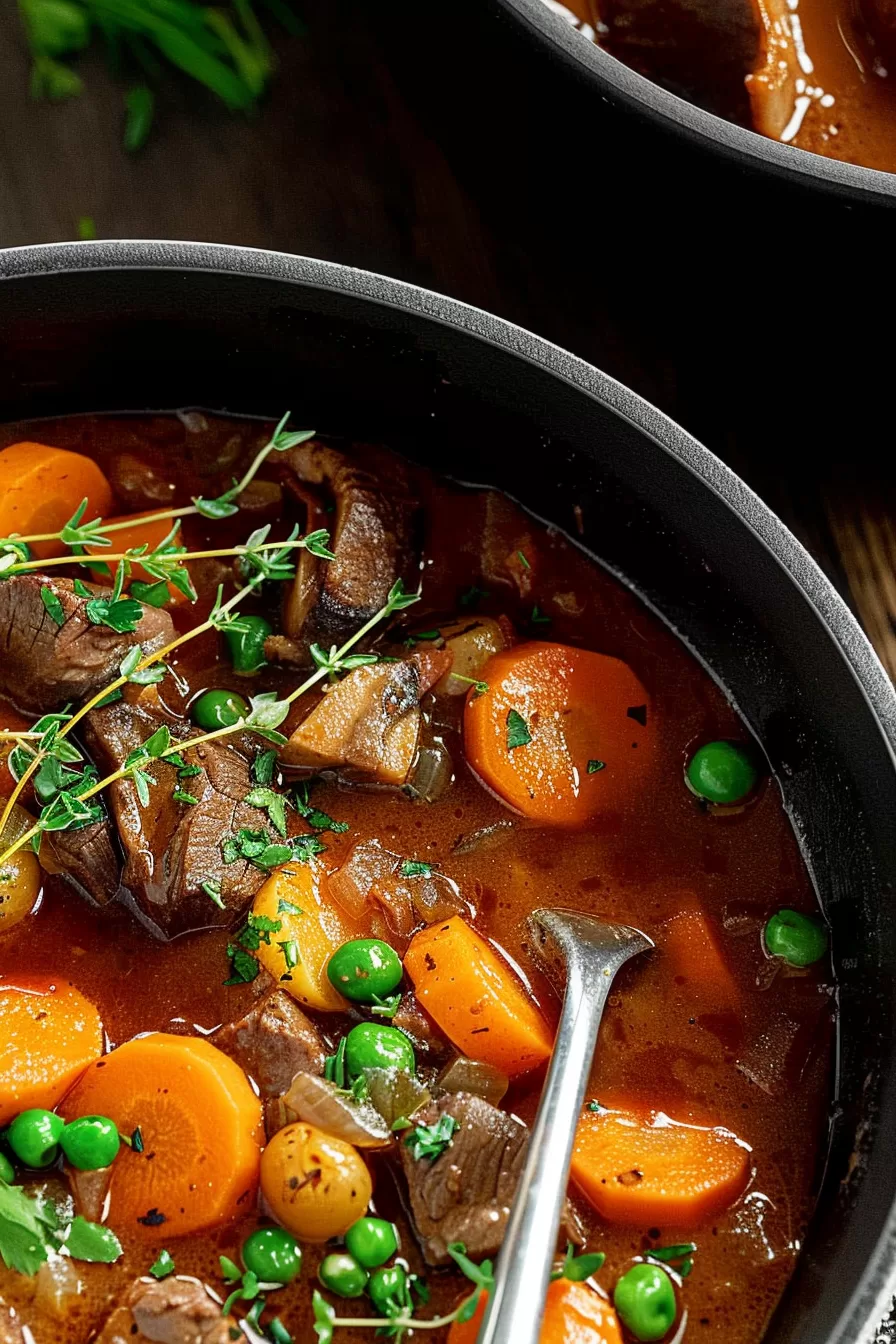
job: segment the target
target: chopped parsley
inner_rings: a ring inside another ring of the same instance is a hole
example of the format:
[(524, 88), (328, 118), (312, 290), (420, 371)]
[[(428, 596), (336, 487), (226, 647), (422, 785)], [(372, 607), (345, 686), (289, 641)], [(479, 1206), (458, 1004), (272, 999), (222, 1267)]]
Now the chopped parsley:
[(588, 1102), (587, 1109), (593, 1113), (601, 1113), (607, 1110), (598, 1100), (593, 1099)]
[(280, 836), (285, 838), (287, 834), (286, 805), (285, 796), (267, 786), (257, 785), (246, 796), (244, 801), (250, 806), (266, 811), (269, 820)]
[(122, 1255), (122, 1248), (116, 1236), (109, 1228), (90, 1222), (79, 1216), (64, 1224), (54, 1203), (39, 1195), (30, 1196), (22, 1187), (0, 1182), (0, 1258), (8, 1268), (32, 1276), (48, 1258), (64, 1245), (71, 1258), (97, 1263), (112, 1263)]
[(567, 1243), (566, 1253), (562, 1266), (554, 1271), (551, 1276), (552, 1281), (563, 1278), (573, 1282), (583, 1282), (599, 1271), (605, 1262), (606, 1257), (604, 1253), (590, 1253), (577, 1256), (573, 1254), (574, 1249), (572, 1243)]
[(204, 880), (201, 884), (201, 888), (209, 897), (217, 907), (223, 910), (226, 909), (222, 894), (222, 885), (220, 879), (214, 878)]
[(414, 1159), (426, 1158), (433, 1161), (440, 1157), (450, 1144), (455, 1133), (460, 1127), (459, 1122), (450, 1114), (443, 1114), (435, 1124), (416, 1126), (410, 1136), (404, 1141)]
[(324, 1065), (324, 1076), (326, 1080), (335, 1084), (337, 1088), (345, 1089), (346, 1078), (345, 1065), (346, 1038), (343, 1037), (333, 1055), (326, 1057)]
[(511, 709), (508, 713), (506, 721), (507, 733), (507, 747), (510, 752), (533, 741), (527, 722), (518, 711)]
[(137, 1126), (132, 1132), (130, 1139), (130, 1145), (135, 1153), (144, 1153), (144, 1141), (141, 1127)]
[(163, 1249), (160, 1253), (157, 1259), (150, 1269), (148, 1273), (158, 1280), (163, 1279), (175, 1271), (175, 1263), (170, 1253), (167, 1249)]
[(286, 968), (285, 973), (280, 976), (280, 981), (292, 981), (291, 971), (298, 965), (300, 960), (297, 941), (293, 940), (287, 940), (285, 941), (279, 941), (277, 945), (280, 948), (284, 958)]
[(283, 922), (263, 915), (250, 914), (246, 922), (235, 936), (235, 940), (227, 945), (227, 955), (230, 960), (231, 976), (223, 983), (226, 986), (253, 982), (260, 972), (260, 966), (254, 953), (258, 951), (262, 943), (270, 946), (272, 933), (280, 932)]
[(405, 646), (413, 648), (417, 644), (421, 642), (430, 642), (442, 638), (440, 629), (425, 630), (427, 631), (416, 632), (410, 635), (403, 641)]
[(541, 612), (539, 607), (536, 603), (533, 607), (530, 619), (531, 624), (551, 624), (551, 617)]
[(314, 835), (302, 835), (280, 840), (264, 829), (242, 828), (235, 834), (225, 837), (221, 844), (223, 862), (228, 865), (243, 859), (263, 869), (270, 869), (291, 861), (308, 862), (312, 856), (325, 850), (326, 846)]
[(60, 600), (56, 593), (46, 584), (40, 587), (40, 597), (46, 610), (56, 625), (61, 627), (65, 622), (65, 614)]
[(431, 878), (433, 869), (431, 864), (425, 861), (409, 860), (404, 860), (399, 868), (402, 876), (410, 878), (416, 877)]
[(184, 790), (177, 788), (172, 793), (172, 799), (177, 802), (193, 806), (198, 805), (199, 801), (195, 796)]
[(599, 772), (605, 768), (605, 762), (598, 759), (590, 759), (587, 763), (587, 774), (592, 775)]
[(271, 749), (260, 752), (252, 763), (251, 774), (254, 782), (263, 786), (269, 786), (273, 781), (277, 759), (277, 752)]
[(521, 550), (517, 550), (516, 555), (524, 569), (531, 570), (532, 566), (524, 552)]
[(387, 1018), (393, 1018), (401, 1003), (402, 995), (398, 993), (393, 995), (383, 996), (373, 995), (369, 1010), (372, 1015)]
[(122, 595), (125, 577), (125, 564), (122, 560), (118, 565), (114, 584), (109, 597), (89, 596), (89, 590), (85, 589), (88, 599), (85, 604), (84, 612), (91, 624), (104, 625), (119, 633), (134, 633), (143, 614), (143, 609), (139, 601)]
[(296, 809), (301, 817), (316, 831), (329, 831), (335, 834), (345, 833), (349, 828), (348, 823), (335, 821), (325, 812), (310, 805), (310, 795), (311, 785), (309, 781), (304, 781), (295, 788), (294, 795), (294, 801)]
[(300, 907), (285, 899), (281, 898), (278, 901), (277, 914), (301, 915), (305, 912)]

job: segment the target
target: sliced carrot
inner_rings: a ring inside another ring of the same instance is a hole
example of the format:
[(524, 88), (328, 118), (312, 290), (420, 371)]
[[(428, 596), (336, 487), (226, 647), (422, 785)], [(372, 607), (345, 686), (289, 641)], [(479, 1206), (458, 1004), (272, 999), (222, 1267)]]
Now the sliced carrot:
[(326, 877), (319, 864), (287, 864), (266, 881), (255, 898), (253, 913), (279, 923), (280, 927), (269, 934), (270, 941), (261, 943), (257, 955), (262, 964), (277, 981), (301, 1003), (319, 1011), (345, 1012), (345, 1001), (332, 986), (326, 974), (327, 963), (336, 950), (361, 932), (325, 892)]
[(669, 920), (657, 931), (656, 940), (660, 954), (688, 995), (699, 999), (700, 1005), (727, 1009), (736, 1007), (739, 997), (737, 986), (720, 950), (715, 935), (705, 914), (697, 908), (684, 909)]
[[(113, 495), (109, 483), (97, 464), (84, 455), (35, 442), (21, 441), (0, 451), (0, 536), (40, 534), (58, 531), (76, 511), (84, 498), (89, 501), (84, 520), (107, 516), (113, 505)], [(31, 545), (34, 555), (40, 559), (62, 554), (66, 548), (58, 542), (42, 542)]]
[(121, 1133), (129, 1135), (139, 1127), (143, 1151), (124, 1149), (116, 1159), (111, 1176), (109, 1217), (112, 1225), (156, 1238), (183, 1235), (221, 1224), (252, 1208), (258, 1180), (263, 1133), (261, 1104), (240, 1067), (205, 1039), (156, 1033), (126, 1042), (87, 1070), (59, 1109), (66, 1120), (99, 1113), (113, 1120)]
[(478, 673), (488, 690), (471, 688), (464, 714), (464, 740), (469, 763), (485, 784), (504, 801), (527, 817), (555, 825), (580, 826), (601, 811), (618, 808), (642, 783), (655, 738), (648, 694), (628, 665), (615, 658), (553, 643), (529, 642), (495, 654)]
[[(85, 548), (89, 554), (101, 560), (105, 551), (110, 554), (118, 554), (133, 548), (145, 546), (151, 551), (157, 548), (169, 534), (173, 525), (171, 518), (159, 518), (150, 512), (110, 518), (106, 521), (111, 524), (130, 523), (131, 525), (108, 534), (112, 543), (111, 547), (89, 546)], [(133, 562), (131, 577), (144, 582), (153, 583), (157, 581), (153, 575), (147, 573), (138, 562)], [(190, 600), (170, 582), (168, 588), (171, 600), (180, 603)]]
[(488, 1063), (510, 1076), (522, 1074), (544, 1062), (551, 1055), (552, 1039), (548, 1027), (519, 979), (488, 942), (458, 915), (419, 931), (412, 940), (404, 959), (404, 967), (414, 984), (418, 1000), (458, 1049), (474, 1060)]
[(609, 1222), (645, 1226), (689, 1228), (725, 1209), (742, 1194), (750, 1172), (750, 1148), (728, 1130), (679, 1122), (660, 1111), (611, 1106), (596, 1113), (586, 1109), (578, 1124), (570, 1176), (595, 1208)]
[(0, 985), (0, 1124), (8, 1124), (20, 1111), (36, 1107), (53, 1109), (79, 1075), (103, 1054), (103, 1032), (99, 1012), (73, 985), (60, 981), (22, 979)]
[[(539, 1337), (539, 1344), (622, 1344), (622, 1334), (614, 1309), (597, 1291), (585, 1284), (561, 1278), (550, 1283), (546, 1296), (545, 1312)], [(448, 1333), (448, 1344), (476, 1344), (487, 1301), (487, 1295), (482, 1292), (475, 1314), (468, 1322), (453, 1322)]]

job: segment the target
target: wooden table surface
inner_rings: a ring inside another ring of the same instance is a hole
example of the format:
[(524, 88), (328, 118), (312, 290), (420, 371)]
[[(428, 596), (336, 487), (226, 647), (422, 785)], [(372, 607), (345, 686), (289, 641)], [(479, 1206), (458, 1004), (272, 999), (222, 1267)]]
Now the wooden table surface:
[(420, 7), (408, 0), (299, 0), (308, 30), (303, 40), (281, 39), (279, 77), (259, 117), (251, 123), (231, 116), (176, 81), (162, 91), (157, 128), (145, 150), (131, 159), (121, 150), (121, 94), (98, 61), (83, 62), (88, 93), (63, 107), (29, 100), (27, 63), (12, 3), (0, 14), (0, 247), (74, 238), (82, 215), (94, 219), (99, 236), (202, 239), (293, 251), (385, 272), (492, 310), (560, 343), (622, 379), (681, 422), (737, 469), (789, 523), (857, 611), (890, 674), (896, 676), (896, 520), (889, 411), (888, 316), (893, 311), (889, 259), (890, 219), (781, 194), (657, 140), (653, 132), (567, 88), (519, 54), (485, 12), (488, 0), (453, 0), (450, 6)]

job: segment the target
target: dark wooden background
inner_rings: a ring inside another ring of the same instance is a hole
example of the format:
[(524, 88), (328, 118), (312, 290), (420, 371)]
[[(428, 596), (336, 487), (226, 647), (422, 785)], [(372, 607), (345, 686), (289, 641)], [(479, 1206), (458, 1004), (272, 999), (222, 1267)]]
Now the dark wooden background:
[(388, 273), (444, 292), (511, 318), (602, 366), (650, 398), (725, 457), (791, 524), (858, 611), (891, 674), (896, 673), (896, 508), (891, 491), (893, 435), (889, 424), (892, 216), (798, 196), (692, 153), (574, 89), (498, 21), (486, 0), (453, 0), (449, 6), (420, 7), (409, 0), (302, 0), (306, 36), (279, 40), (280, 68), (268, 101), (254, 122), (229, 116), (202, 93), (175, 79), (161, 93), (157, 127), (146, 149), (130, 158), (121, 150), (122, 94), (98, 60), (84, 60), (85, 97), (57, 107), (31, 101), (15, 6), (8, 0), (0, 17), (0, 247), (77, 237), (79, 217), (92, 217), (99, 236), (206, 239), (301, 252)]

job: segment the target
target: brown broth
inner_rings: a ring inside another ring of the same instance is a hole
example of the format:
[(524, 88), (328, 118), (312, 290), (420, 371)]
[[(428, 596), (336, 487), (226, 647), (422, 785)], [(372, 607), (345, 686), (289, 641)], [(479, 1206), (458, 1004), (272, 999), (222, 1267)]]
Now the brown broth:
[[(623, 810), (575, 833), (522, 823), (478, 783), (462, 759), (457, 706), (436, 706), (433, 725), (452, 750), (457, 781), (435, 804), (413, 802), (400, 793), (319, 785), (314, 802), (350, 827), (346, 835), (328, 835), (324, 863), (334, 870), (355, 840), (376, 836), (392, 851), (437, 862), (475, 908), (477, 923), (520, 968), (548, 1016), (556, 1018), (558, 1000), (529, 954), (525, 920), (533, 906), (555, 903), (635, 924), (657, 939), (658, 950), (620, 975), (601, 1033), (590, 1086), (594, 1097), (635, 1097), (680, 1119), (726, 1126), (753, 1148), (753, 1172), (747, 1192), (734, 1207), (698, 1230), (611, 1227), (576, 1200), (588, 1226), (588, 1248), (608, 1254), (598, 1280), (608, 1291), (634, 1255), (653, 1245), (694, 1239), (699, 1247), (680, 1296), (689, 1314), (688, 1338), (713, 1344), (757, 1342), (792, 1270), (812, 1208), (831, 1092), (832, 979), (826, 962), (804, 973), (770, 977), (759, 934), (764, 918), (781, 904), (811, 912), (817, 903), (776, 783), (768, 780), (753, 803), (731, 815), (712, 815), (686, 790), (682, 771), (690, 749), (703, 740), (745, 737), (745, 728), (723, 693), (675, 636), (627, 589), (563, 537), (517, 509), (420, 472), (417, 477), (426, 517), (424, 600), (409, 615), (420, 630), (457, 606), (459, 594), (479, 581), (486, 508), (496, 512), (507, 555), (520, 548), (532, 559), (531, 590), (521, 595), (510, 583), (486, 597), (482, 610), (509, 616), (522, 637), (551, 638), (627, 659), (652, 696), (659, 747), (650, 786)], [(38, 911), (0, 942), (0, 977), (7, 982), (42, 973), (69, 979), (98, 1005), (112, 1046), (148, 1030), (207, 1032), (246, 1011), (256, 987), (227, 987), (226, 932), (196, 933), (167, 944), (154, 940), (121, 908), (98, 914), (56, 879), (49, 879)], [(133, 454), (132, 489), (119, 510), (152, 506), (133, 483), (155, 481), (158, 501), (172, 497), (165, 484), (175, 468), (178, 500), (223, 480), (265, 439), (258, 423), (167, 418), (80, 418), (0, 428), (0, 448), (26, 436), (91, 453), (118, 480), (123, 454)], [(115, 1267), (77, 1265), (86, 1292), (63, 1321), (35, 1311), (32, 1281), (0, 1268), (0, 1298), (18, 1309), (39, 1344), (86, 1344), (116, 1298), (167, 1246), (180, 1273), (196, 1274), (221, 1290), (218, 1254), (236, 1257), (241, 1241), (258, 1221), (254, 1214), (241, 1223), (175, 1242), (157, 1233), (116, 1228), (126, 1245), (126, 1258)], [(709, 920), (738, 988), (737, 1013), (701, 1012), (699, 995), (663, 958), (663, 923), (690, 901), (697, 901)], [(300, 1344), (312, 1342), (310, 1299), (319, 1252), (308, 1248), (300, 1282), (272, 1296), (272, 1306)], [(174, 665), (195, 689), (227, 680), (228, 664), (214, 668), (215, 642), (200, 641)], [(415, 1268), (420, 1262), (389, 1173), (380, 1169), (376, 1206), (400, 1220), (403, 1252)], [(466, 1289), (455, 1273), (428, 1271), (433, 1313), (453, 1306)], [(541, 1075), (516, 1084), (505, 1104), (527, 1122), (535, 1115)], [(243, 516), (219, 524), (190, 520), (188, 541), (247, 535)], [(455, 853), (463, 837), (513, 819), (506, 842)], [(534, 602), (552, 619), (547, 633), (529, 623)], [(266, 683), (288, 691), (297, 676), (276, 670)], [(781, 1040), (794, 1041), (786, 1070), (780, 1066)], [(736, 1066), (751, 1057), (759, 1087)], [(195, 619), (181, 607), (178, 624)]]

